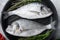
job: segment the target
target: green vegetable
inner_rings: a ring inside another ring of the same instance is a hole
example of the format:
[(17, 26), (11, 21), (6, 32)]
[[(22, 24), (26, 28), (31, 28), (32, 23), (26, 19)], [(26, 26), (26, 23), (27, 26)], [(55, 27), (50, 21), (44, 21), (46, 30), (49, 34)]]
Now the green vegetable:
[(44, 40), (51, 34), (52, 30), (51, 30), (49, 31), (48, 31), (44, 34), (34, 36), (26, 38), (21, 38), (17, 40)]
[(40, 3), (42, 1), (40, 0), (21, 0), (20, 2), (14, 3), (16, 4), (12, 6), (6, 11), (10, 11), (22, 6), (33, 2), (37, 2)]
[(56, 39), (59, 40), (60, 40), (60, 39)]

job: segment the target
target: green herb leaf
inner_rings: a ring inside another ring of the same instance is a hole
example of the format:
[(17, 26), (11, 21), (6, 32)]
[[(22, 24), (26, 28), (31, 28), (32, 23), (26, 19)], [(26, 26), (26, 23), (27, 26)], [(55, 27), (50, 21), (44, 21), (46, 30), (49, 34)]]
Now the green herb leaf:
[(17, 40), (44, 40), (51, 34), (52, 30), (51, 30), (49, 31), (48, 31), (44, 34), (34, 36), (26, 38), (21, 38)]
[(39, 2), (40, 4), (41, 0), (22, 0), (22, 1), (15, 3), (16, 4), (12, 6), (6, 11), (10, 11), (22, 6), (29, 3), (35, 2)]

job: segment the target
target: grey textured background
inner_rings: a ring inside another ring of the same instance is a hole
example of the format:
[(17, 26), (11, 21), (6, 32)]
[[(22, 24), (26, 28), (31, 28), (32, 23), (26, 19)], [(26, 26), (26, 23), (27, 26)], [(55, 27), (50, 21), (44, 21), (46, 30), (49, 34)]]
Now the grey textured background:
[(57, 34), (57, 36), (55, 37), (60, 38), (60, 0), (51, 0), (54, 4), (56, 8), (58, 15), (58, 20), (59, 18), (58, 24), (58, 28), (56, 36)]
[[(60, 0), (51, 0), (55, 6), (57, 10), (59, 19), (59, 21), (57, 33), (56, 35), (58, 35), (55, 37), (60, 38), (60, 24), (59, 26), (60, 22)], [(1, 26), (1, 12), (3, 9), (5, 5), (8, 0), (0, 0), (0, 33), (1, 33), (6, 37), (3, 32)], [(6, 39), (8, 40), (7, 37)]]

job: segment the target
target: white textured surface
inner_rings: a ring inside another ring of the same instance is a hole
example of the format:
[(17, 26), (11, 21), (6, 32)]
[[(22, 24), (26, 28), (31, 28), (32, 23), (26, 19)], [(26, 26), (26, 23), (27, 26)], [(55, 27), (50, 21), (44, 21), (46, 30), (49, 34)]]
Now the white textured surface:
[(7, 40), (8, 40), (4, 34), (3, 30), (2, 32), (1, 23), (1, 13), (5, 5), (8, 0), (0, 0), (0, 34), (1, 32), (6, 39)]
[(59, 21), (57, 33), (56, 36), (57, 34), (57, 38), (60, 38), (60, 0), (52, 0), (57, 10), (58, 14)]
[[(57, 10), (59, 18), (60, 16), (60, 0), (51, 0), (54, 4)], [(2, 8), (1, 7), (5, 5), (2, 5), (8, 1), (6, 0), (0, 0), (0, 13)], [(57, 34), (57, 38), (60, 38), (60, 25), (59, 25), (58, 29)], [(3, 31), (2, 33), (1, 25), (0, 26), (0, 33), (1, 33), (4, 35)], [(1, 12), (0, 14), (0, 23), (1, 21)], [(60, 24), (60, 17), (59, 19), (59, 24)]]

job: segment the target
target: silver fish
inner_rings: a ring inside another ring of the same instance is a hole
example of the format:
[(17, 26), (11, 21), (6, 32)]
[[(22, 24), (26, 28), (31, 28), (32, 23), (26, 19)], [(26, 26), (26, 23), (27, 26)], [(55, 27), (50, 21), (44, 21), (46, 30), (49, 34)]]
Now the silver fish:
[(53, 25), (54, 27), (55, 21), (47, 25), (43, 25), (39, 23), (32, 21), (23, 19), (19, 19), (21, 20), (18, 20), (14, 22), (10, 25), (7, 27), (6, 32), (12, 35), (19, 36), (28, 37), (36, 35), (41, 33), (47, 29), (52, 29), (52, 26), (54, 29)]
[[(24, 18), (30, 19), (43, 18), (47, 17), (51, 15), (52, 15), (52, 11), (50, 10), (51, 9), (42, 4), (36, 3), (31, 3), (26, 5), (25, 5), (15, 10), (8, 12), (9, 16), (14, 15), (14, 14)], [(43, 8), (42, 6), (43, 6), (44, 6)], [(41, 10), (41, 6), (42, 8)]]

